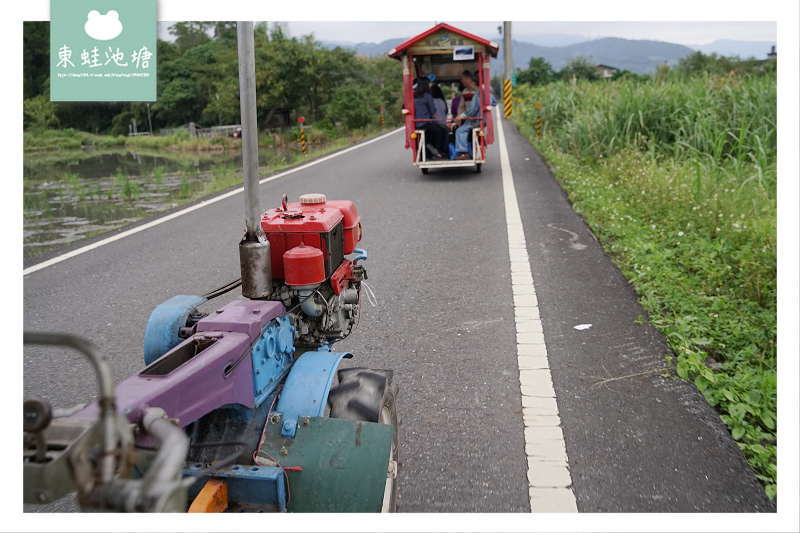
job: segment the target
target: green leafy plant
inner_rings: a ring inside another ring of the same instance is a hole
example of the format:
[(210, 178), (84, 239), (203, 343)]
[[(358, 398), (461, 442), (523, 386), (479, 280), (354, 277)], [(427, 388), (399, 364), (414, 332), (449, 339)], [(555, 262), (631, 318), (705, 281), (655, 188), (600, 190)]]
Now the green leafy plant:
[(152, 171), (153, 181), (157, 191), (163, 183), (164, 171), (164, 167), (160, 166), (155, 166)]
[(191, 196), (191, 187), (189, 182), (185, 176), (181, 178), (179, 195), (183, 198), (186, 199)]

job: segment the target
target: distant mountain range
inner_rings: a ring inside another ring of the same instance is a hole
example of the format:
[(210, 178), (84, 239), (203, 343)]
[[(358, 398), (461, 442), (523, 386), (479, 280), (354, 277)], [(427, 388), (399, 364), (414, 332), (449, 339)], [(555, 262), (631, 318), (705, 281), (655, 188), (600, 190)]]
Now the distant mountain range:
[[(679, 60), (698, 50), (707, 55), (714, 53), (720, 56), (737, 56), (743, 59), (751, 58), (764, 59), (776, 43), (767, 41), (750, 41), (718, 40), (706, 45), (688, 46), (658, 41), (605, 38), (586, 40), (577, 35), (553, 34), (536, 37), (537, 45), (524, 39), (534, 40), (532, 36), (521, 36), (513, 41), (514, 68), (527, 69), (531, 58), (543, 57), (557, 72), (577, 57), (584, 57), (594, 63), (642, 74), (653, 74), (660, 65), (675, 66)], [(386, 40), (380, 43), (361, 43), (322, 41), (322, 45), (331, 48), (338, 46), (355, 49), (358, 54), (370, 57), (385, 55), (388, 51), (406, 40), (398, 38)], [(502, 47), (497, 59), (492, 60), (492, 70), (496, 72), (504, 70), (502, 39), (493, 39)]]

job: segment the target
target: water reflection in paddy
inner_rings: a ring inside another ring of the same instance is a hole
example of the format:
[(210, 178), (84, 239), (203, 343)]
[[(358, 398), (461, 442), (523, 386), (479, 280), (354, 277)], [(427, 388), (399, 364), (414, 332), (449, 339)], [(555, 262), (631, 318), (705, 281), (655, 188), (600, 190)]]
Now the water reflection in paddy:
[[(219, 152), (180, 154), (164, 151), (135, 152), (123, 151), (77, 151), (73, 154), (49, 153), (24, 154), (23, 225), (23, 256), (27, 259), (94, 235), (114, 229), (241, 182), (241, 150), (229, 149)], [(282, 160), (288, 163), (302, 154), (299, 149), (292, 147), (285, 150), (264, 150), (259, 152), (259, 162)]]

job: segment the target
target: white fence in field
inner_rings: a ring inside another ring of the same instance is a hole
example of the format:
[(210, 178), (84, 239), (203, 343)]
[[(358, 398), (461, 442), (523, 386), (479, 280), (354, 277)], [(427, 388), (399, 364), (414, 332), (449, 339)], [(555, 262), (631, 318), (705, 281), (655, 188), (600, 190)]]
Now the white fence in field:
[(181, 131), (188, 131), (191, 137), (232, 137), (235, 132), (241, 129), (241, 125), (234, 125), (214, 126), (206, 128), (199, 125), (193, 122), (191, 122), (185, 126), (179, 128), (163, 129), (159, 130), (161, 135), (167, 135)]

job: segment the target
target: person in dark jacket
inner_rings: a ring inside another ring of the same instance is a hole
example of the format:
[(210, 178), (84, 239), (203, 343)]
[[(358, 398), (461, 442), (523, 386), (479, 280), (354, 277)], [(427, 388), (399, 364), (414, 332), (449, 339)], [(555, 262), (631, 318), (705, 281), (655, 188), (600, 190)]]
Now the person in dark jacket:
[(447, 128), (438, 123), (439, 118), (437, 112), (436, 106), (431, 92), (429, 80), (423, 77), (415, 79), (414, 86), (414, 107), (415, 129), (424, 130), (426, 139), (426, 147), (432, 159), (444, 159), (443, 153), (448, 153), (447, 141), (448, 133)]

